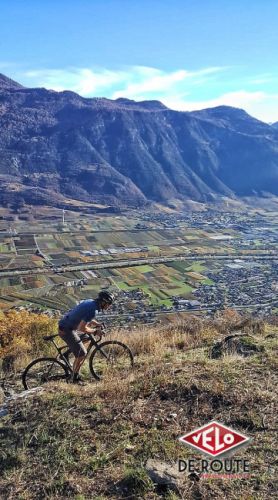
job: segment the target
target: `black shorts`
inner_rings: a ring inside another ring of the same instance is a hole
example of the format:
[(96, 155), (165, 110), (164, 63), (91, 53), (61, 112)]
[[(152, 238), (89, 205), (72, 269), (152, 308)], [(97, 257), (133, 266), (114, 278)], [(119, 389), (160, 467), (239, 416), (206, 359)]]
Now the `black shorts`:
[(61, 330), (60, 328), (59, 333), (60, 337), (64, 340), (75, 357), (82, 357), (86, 356), (87, 352), (87, 351), (79, 336), (77, 332), (72, 330)]

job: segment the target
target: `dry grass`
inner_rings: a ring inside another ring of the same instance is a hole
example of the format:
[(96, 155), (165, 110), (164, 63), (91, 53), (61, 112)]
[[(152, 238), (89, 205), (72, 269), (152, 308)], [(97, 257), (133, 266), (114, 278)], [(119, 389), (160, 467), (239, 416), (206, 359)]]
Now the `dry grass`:
[[(49, 385), (46, 391), (32, 400), (14, 406), (10, 415), (1, 420), (0, 427), (0, 497), (10, 499), (73, 498), (77, 500), (92, 499), (96, 500), (133, 498), (150, 500), (159, 498), (209, 499), (266, 499), (275, 497), (275, 476), (273, 470), (275, 459), (275, 435), (277, 408), (277, 327), (272, 325), (253, 332), (258, 343), (265, 349), (248, 358), (232, 355), (216, 360), (208, 358), (209, 349), (214, 341), (233, 328), (225, 317), (225, 329), (218, 318), (215, 322), (194, 320), (173, 325), (139, 329), (131, 333), (115, 330), (111, 336), (124, 341), (134, 350), (136, 363), (135, 370), (123, 380), (115, 376), (98, 383), (89, 383), (84, 387), (63, 384)], [(180, 494), (157, 490), (146, 474), (145, 463), (148, 458), (174, 462), (179, 458), (198, 457), (192, 450), (181, 445), (176, 439), (182, 434), (214, 418), (252, 437), (252, 444), (238, 455), (251, 461), (252, 476), (244, 480), (204, 480), (193, 482), (185, 474)]]

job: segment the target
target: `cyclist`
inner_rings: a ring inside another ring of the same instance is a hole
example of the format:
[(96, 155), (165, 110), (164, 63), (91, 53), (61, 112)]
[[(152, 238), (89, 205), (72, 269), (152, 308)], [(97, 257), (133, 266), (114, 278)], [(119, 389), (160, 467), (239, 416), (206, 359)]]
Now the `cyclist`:
[[(110, 291), (105, 290), (100, 291), (96, 299), (89, 299), (83, 301), (64, 315), (59, 322), (59, 335), (64, 340), (75, 357), (73, 365), (73, 372), (72, 383), (79, 383), (81, 380), (79, 373), (80, 368), (86, 357), (87, 352), (85, 347), (79, 336), (78, 332), (82, 332), (90, 334), (96, 332), (100, 333), (101, 323), (94, 319), (97, 311), (102, 311), (108, 309), (114, 301), (114, 296)], [(89, 328), (92, 326), (96, 327), (93, 329)]]

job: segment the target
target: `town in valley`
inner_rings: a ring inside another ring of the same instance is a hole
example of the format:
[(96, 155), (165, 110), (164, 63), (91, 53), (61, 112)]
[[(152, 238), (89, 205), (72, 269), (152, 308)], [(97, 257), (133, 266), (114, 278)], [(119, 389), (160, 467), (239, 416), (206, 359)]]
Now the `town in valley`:
[(82, 300), (95, 296), (100, 288), (109, 288), (117, 294), (117, 305), (104, 319), (122, 325), (141, 322), (152, 323), (167, 317), (192, 313), (208, 317), (225, 307), (263, 317), (278, 313), (278, 266), (277, 255), (278, 231), (277, 212), (260, 209), (241, 210), (233, 209), (220, 210), (212, 206), (200, 211), (157, 210), (153, 209), (96, 212), (86, 209), (78, 211), (43, 207), (32, 208), (25, 206), (13, 210), (1, 209), (0, 216), (0, 305), (3, 310), (13, 309), (46, 312), (51, 315), (60, 314)]

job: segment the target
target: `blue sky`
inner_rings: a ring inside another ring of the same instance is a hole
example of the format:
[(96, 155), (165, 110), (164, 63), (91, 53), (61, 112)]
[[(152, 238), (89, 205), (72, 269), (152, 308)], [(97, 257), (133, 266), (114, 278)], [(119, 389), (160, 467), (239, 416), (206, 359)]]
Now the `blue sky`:
[(278, 0), (43, 0), (0, 0), (0, 71), (27, 86), (42, 86), (56, 90), (70, 89), (86, 97), (101, 96), (110, 98), (125, 97), (136, 100), (159, 99), (172, 109), (191, 110), (225, 104), (243, 108), (255, 117), (267, 122), (278, 121), (278, 67), (277, 58), (278, 36)]

